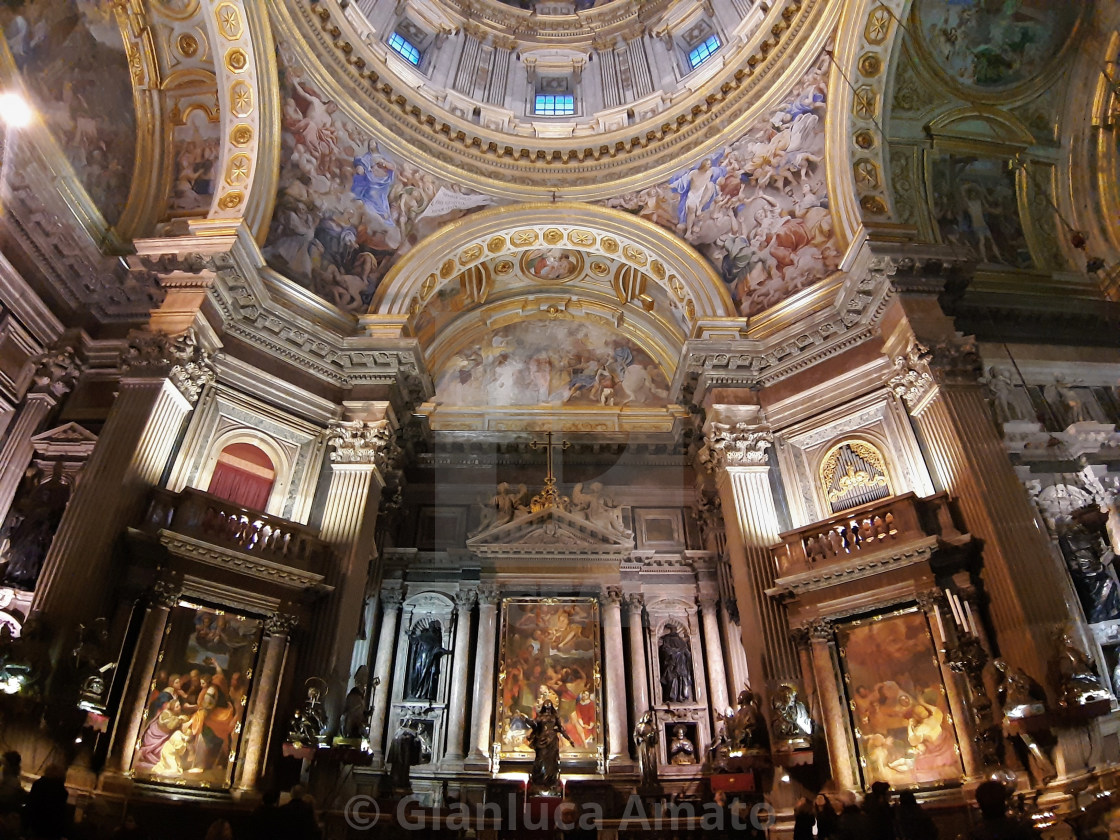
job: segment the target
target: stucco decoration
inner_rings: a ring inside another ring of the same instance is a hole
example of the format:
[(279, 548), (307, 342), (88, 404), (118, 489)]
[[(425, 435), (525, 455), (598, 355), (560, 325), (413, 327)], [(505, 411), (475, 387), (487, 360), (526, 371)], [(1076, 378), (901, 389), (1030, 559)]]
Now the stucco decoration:
[(777, 303), (836, 269), (841, 255), (834, 234), (824, 172), (826, 91), (829, 60), (823, 55), (773, 114), (757, 123), (742, 136), (663, 183), (607, 201), (608, 206), (629, 210), (678, 234), (703, 253), (720, 272), (741, 314), (749, 316)]
[(962, 87), (985, 90), (1003, 88), (1023, 82), (1039, 74), (1050, 60), (1056, 56), (1070, 35), (1078, 17), (1080, 3), (1055, 3), (1050, 0), (1010, 0), (994, 3), (983, 0), (918, 0), (914, 14), (923, 43), (938, 68)]
[(110, 225), (119, 218), (129, 195), (136, 151), (136, 121), (129, 61), (115, 11), (117, 4), (108, 0), (31, 0), (12, 12), (12, 4), (2, 4), (0, 16), (8, 48), (34, 100), (35, 108), (62, 148), (84, 188)]
[(663, 406), (668, 403), (668, 380), (653, 359), (629, 338), (605, 326), (564, 319), (549, 321), (524, 321), (501, 327), (487, 335), (488, 340), (464, 348), (454, 355), (436, 377), (436, 402), (452, 405), (477, 406), (546, 405)]
[(325, 96), (294, 59), (285, 45), (279, 47), (282, 107), (282, 162), (276, 208), (263, 253), (273, 268), (345, 311), (364, 312), (385, 273), (400, 255), (445, 223), (493, 202), (489, 197), (462, 189), (390, 154), (340, 110), (339, 104)]

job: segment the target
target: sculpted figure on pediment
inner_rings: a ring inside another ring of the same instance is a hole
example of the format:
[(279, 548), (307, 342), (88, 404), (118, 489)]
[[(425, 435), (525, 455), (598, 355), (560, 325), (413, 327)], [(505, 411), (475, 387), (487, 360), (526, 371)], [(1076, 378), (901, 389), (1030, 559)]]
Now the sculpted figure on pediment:
[(625, 529), (623, 520), (622, 507), (614, 503), (613, 498), (606, 494), (601, 483), (595, 481), (585, 489), (582, 483), (575, 485), (572, 494), (572, 511), (584, 516), (589, 522), (605, 530), (631, 537), (633, 533)]

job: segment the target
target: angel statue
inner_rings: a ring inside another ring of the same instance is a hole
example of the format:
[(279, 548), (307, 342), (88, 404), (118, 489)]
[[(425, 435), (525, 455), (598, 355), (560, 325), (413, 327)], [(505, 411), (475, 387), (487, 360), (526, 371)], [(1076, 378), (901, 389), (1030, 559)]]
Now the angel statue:
[(496, 486), (496, 492), (490, 496), (480, 498), (479, 503), (481, 513), (478, 527), (471, 532), (469, 536), (473, 537), (510, 522), (520, 506), (521, 501), (527, 494), (527, 487), (523, 484), (519, 485), (517, 490), (513, 490), (507, 482), (502, 482)]

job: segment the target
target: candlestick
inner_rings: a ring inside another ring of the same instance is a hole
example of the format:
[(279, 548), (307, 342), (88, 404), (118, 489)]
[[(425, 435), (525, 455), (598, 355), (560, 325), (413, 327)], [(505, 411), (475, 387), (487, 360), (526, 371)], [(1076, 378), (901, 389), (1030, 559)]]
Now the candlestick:
[(979, 635), (976, 622), (971, 610), (970, 603), (966, 601), (963, 604), (966, 614), (968, 622), (968, 628), (972, 635), (979, 637)]
[(935, 603), (934, 608), (934, 614), (938, 637), (939, 644), (945, 644), (946, 637), (938, 606)]

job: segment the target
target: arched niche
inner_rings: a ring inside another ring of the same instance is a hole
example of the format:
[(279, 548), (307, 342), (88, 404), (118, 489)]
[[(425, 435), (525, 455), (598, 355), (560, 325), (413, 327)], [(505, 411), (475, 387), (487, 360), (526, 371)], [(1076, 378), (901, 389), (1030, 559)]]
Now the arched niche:
[[(249, 461), (250, 448), (258, 451), (272, 466), (273, 473), (264, 504), (256, 509), (274, 515), (281, 515), (292, 474), (292, 462), (288, 452), (268, 436), (255, 429), (245, 427), (230, 429), (215, 438), (209, 445), (195, 484), (198, 488), (213, 492), (216, 473), (223, 483), (218, 489), (227, 486), (221, 476), (223, 470), (236, 469), (238, 461)], [(222, 498), (242, 504), (239, 500), (217, 492)], [(223, 458), (232, 449), (234, 456)]]

